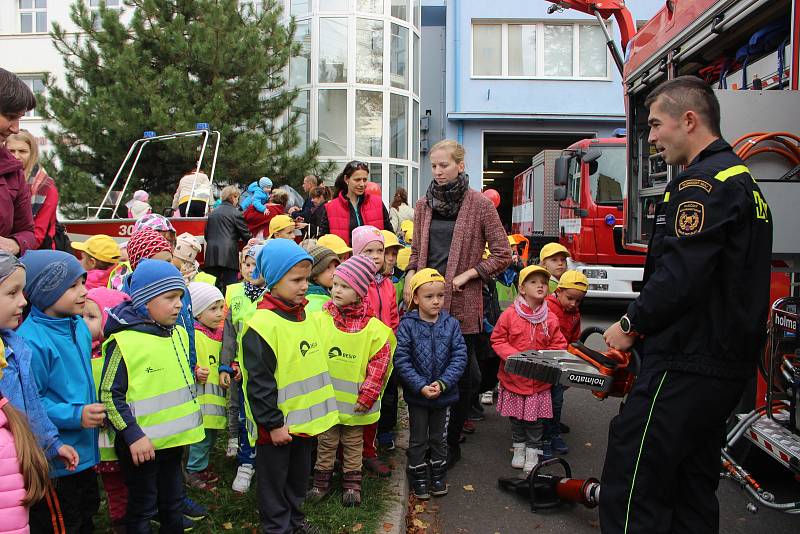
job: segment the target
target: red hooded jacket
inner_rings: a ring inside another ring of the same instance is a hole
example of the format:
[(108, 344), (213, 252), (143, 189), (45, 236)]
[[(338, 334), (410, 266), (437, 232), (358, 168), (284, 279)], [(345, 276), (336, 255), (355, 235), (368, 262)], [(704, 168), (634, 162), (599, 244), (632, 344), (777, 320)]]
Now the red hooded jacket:
[(0, 236), (12, 239), (18, 243), (20, 250), (18, 256), (22, 256), (26, 251), (37, 247), (35, 238), (29, 187), (24, 177), (22, 163), (15, 159), (5, 147), (0, 147)]

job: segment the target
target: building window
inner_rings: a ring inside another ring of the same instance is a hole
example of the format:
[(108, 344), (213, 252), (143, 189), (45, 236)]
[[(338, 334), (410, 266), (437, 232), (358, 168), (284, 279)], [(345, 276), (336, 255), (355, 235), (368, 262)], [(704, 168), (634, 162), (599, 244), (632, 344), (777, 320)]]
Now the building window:
[(343, 157), (347, 155), (347, 120), (348, 116), (347, 95), (347, 89), (319, 89), (318, 116), (318, 137), (320, 148), (320, 156), (335, 157)]
[(19, 0), (18, 4), (20, 16), (20, 33), (43, 33), (47, 32), (47, 0)]
[(390, 158), (406, 159), (408, 155), (408, 123), (408, 101), (407, 97), (395, 94), (390, 94)]
[(295, 124), (296, 130), (299, 137), (299, 143), (294, 152), (297, 154), (304, 152), (310, 143), (310, 123), (309, 119), (310, 97), (310, 91), (300, 91), (291, 108), (291, 113), (297, 113), (297, 121)]
[(355, 157), (382, 157), (383, 127), (383, 93), (379, 91), (356, 90), (355, 142)]
[(290, 59), (290, 70), (289, 82), (292, 87), (296, 86), (311, 83), (311, 38), (310, 21), (306, 20), (301, 22), (296, 22), (296, 30), (294, 36), (294, 41), (300, 44), (300, 51), (298, 55)]
[(27, 117), (35, 117), (40, 116), (37, 112), (37, 110), (41, 109), (42, 104), (40, 97), (45, 91), (44, 77), (39, 75), (22, 75), (18, 77), (32, 90), (32, 91), (37, 97), (37, 106), (35, 109), (27, 111), (25, 115)]
[(472, 27), (472, 76), (494, 78), (544, 78), (609, 80), (608, 55), (602, 28), (598, 24), (576, 23), (553, 24), (541, 22), (523, 23), (475, 23)]
[(393, 198), (398, 188), (404, 188), (408, 192), (407, 178), (408, 180), (408, 167), (394, 164), (389, 164), (389, 199)]
[(356, 27), (356, 82), (361, 83), (382, 85), (383, 79), (384, 21), (361, 18), (357, 18)]
[(311, 0), (291, 0), (290, 9), (290, 14), (293, 16), (302, 16), (310, 14), (310, 8)]
[(322, 11), (336, 11), (336, 12), (348, 10), (348, 0), (319, 0), (319, 10)]
[[(102, 30), (102, 21), (100, 17), (100, 5), (102, 0), (89, 0), (89, 6), (92, 12), (93, 28), (97, 31)], [(119, 11), (121, 8), (121, 0), (105, 0), (106, 8)]]
[(391, 16), (408, 22), (408, 0), (391, 0)]
[(239, 0), (239, 6), (240, 12), (244, 17), (259, 18), (263, 15), (264, 11), (264, 0)]
[(408, 28), (393, 23), (391, 26), (391, 34), (390, 73), (390, 79), (392, 87), (404, 89), (408, 89), (409, 76), (408, 69)]
[(357, 11), (366, 13), (379, 14), (383, 14), (383, 0), (356, 0), (356, 7)]
[(319, 83), (336, 83), (347, 82), (348, 32), (348, 18), (343, 18), (320, 18), (319, 47)]
[(492, 25), (473, 25), (473, 75), (478, 76), (498, 76), (502, 75), (502, 33), (503, 25), (497, 24)]

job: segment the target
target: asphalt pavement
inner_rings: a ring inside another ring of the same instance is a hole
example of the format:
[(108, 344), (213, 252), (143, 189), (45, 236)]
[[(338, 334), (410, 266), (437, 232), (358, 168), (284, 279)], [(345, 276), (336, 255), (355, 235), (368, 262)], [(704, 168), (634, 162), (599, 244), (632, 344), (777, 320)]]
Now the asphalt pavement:
[[(579, 506), (566, 506), (553, 510), (532, 513), (526, 499), (500, 490), (497, 483), (498, 477), (519, 475), (520, 471), (510, 468), (511, 450), (509, 422), (496, 414), (493, 406), (486, 406), (485, 420), (477, 423), (477, 433), (468, 436), (463, 446), (463, 458), (449, 473), (450, 494), (429, 503), (422, 518), (430, 527), (425, 531), (440, 534), (478, 534), (542, 532), (555, 533), (600, 533), (597, 509), (589, 509)], [(608, 423), (619, 410), (620, 399), (598, 400), (587, 391), (572, 388), (566, 392), (563, 421), (571, 427), (571, 433), (564, 435), (571, 450), (564, 458), (568, 461), (576, 478), (600, 477), (607, 444)], [(755, 515), (747, 511), (747, 501), (742, 491), (729, 480), (721, 480), (718, 495), (720, 503), (720, 531), (726, 534), (797, 534), (800, 530), (800, 516), (784, 514), (761, 508)], [(774, 470), (771, 461), (767, 459), (764, 477), (759, 479), (766, 487), (780, 495), (800, 499), (800, 484), (780, 470)], [(583, 326), (606, 326), (624, 313), (624, 303), (589, 304), (584, 310)], [(589, 341), (598, 349), (597, 342), (603, 343), (599, 336)]]

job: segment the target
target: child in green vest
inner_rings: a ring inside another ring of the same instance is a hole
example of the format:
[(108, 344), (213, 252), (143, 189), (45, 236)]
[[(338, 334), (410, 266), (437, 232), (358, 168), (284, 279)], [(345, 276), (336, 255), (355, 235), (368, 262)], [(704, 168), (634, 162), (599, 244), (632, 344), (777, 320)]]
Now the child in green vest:
[(256, 276), (263, 276), (267, 289), (252, 316), (245, 321), (241, 337), (242, 357), (240, 362), (243, 384), (248, 441), (257, 449), (256, 473), (261, 532), (289, 533), (306, 532), (312, 528), (305, 520), (301, 507), (304, 500), (311, 468), (312, 436), (323, 433), (337, 423), (339, 419), (335, 395), (327, 368), (327, 354), (321, 350), (318, 330), (314, 321), (305, 318), (305, 295), (312, 264), (312, 257), (292, 240), (272, 239), (267, 242), (258, 254)]
[(391, 369), (392, 354), (396, 343), (393, 331), (376, 317), (366, 296), (377, 266), (369, 257), (360, 255), (347, 260), (337, 267), (334, 277), (331, 300), (323, 306), (323, 311), (314, 317), (319, 322), (321, 352), (326, 355), (330, 374), (333, 379), (339, 413), (339, 424), (319, 436), (313, 486), (309, 496), (319, 500), (331, 491), (331, 481), (337, 449), (341, 444), (343, 455), (343, 487), (342, 504), (346, 506), (359, 506), (361, 501), (362, 461), (364, 428), (377, 422), (381, 411), (381, 396)]
[(243, 248), (240, 263), (241, 282), (227, 286), (225, 295), (226, 313), (220, 357), (221, 364), (229, 366), (233, 372), (234, 386), (230, 388), (230, 394), (228, 408), (228, 422), (229, 436), (225, 456), (237, 458), (237, 473), (232, 485), (233, 492), (245, 493), (249, 490), (252, 478), (255, 472), (255, 448), (249, 444), (245, 427), (245, 417), (244, 406), (242, 402), (242, 378), (239, 370), (240, 354), (240, 335), (244, 321), (252, 315), (265, 290), (263, 277), (252, 277), (256, 266), (256, 258), (261, 246), (261, 241), (253, 239)]
[(183, 479), (181, 469), (183, 447), (201, 441), (204, 437), (202, 412), (194, 393), (194, 377), (189, 363), (188, 334), (177, 322), (182, 308), (182, 297), (186, 289), (181, 273), (167, 261), (141, 260), (128, 281), (131, 302), (125, 302), (110, 311), (105, 331), (108, 337), (102, 348), (105, 361), (100, 389), (100, 397), (108, 413), (108, 420), (116, 433), (115, 448), (128, 488), (128, 501), (126, 517), (128, 532), (149, 532), (151, 520), (158, 518), (163, 532), (180, 532), (184, 529), (183, 513)]
[[(96, 467), (96, 471), (100, 474), (107, 500), (112, 529), (124, 531), (124, 523), (127, 504), (127, 490), (114, 447), (114, 434), (108, 427), (100, 430), (99, 441), (100, 457), (101, 461)], [(88, 291), (83, 317), (86, 324), (92, 336), (92, 372), (99, 399), (99, 390), (104, 360), (102, 353), (102, 345), (105, 339), (103, 331), (107, 322), (109, 310), (130, 299), (124, 292), (102, 287), (96, 287)]]
[(333, 285), (333, 280), (334, 272), (337, 267), (341, 263), (338, 256), (331, 250), (323, 246), (315, 245), (308, 249), (309, 254), (313, 257), (313, 264), (309, 281), (308, 291), (306, 297), (309, 302), (306, 306), (306, 313), (310, 314), (314, 312), (322, 310), (323, 304), (330, 300), (330, 291)]
[(193, 313), (195, 317), (195, 339), (197, 355), (198, 379), (195, 385), (197, 398), (200, 404), (204, 422), (205, 438), (201, 441), (190, 446), (186, 469), (188, 485), (200, 489), (211, 489), (220, 478), (208, 468), (210, 452), (216, 440), (218, 429), (224, 429), (227, 421), (225, 390), (229, 387), (232, 370), (228, 365), (221, 365), (219, 361), (223, 334), (224, 298), (218, 287), (202, 282), (191, 282), (188, 287), (192, 300)]

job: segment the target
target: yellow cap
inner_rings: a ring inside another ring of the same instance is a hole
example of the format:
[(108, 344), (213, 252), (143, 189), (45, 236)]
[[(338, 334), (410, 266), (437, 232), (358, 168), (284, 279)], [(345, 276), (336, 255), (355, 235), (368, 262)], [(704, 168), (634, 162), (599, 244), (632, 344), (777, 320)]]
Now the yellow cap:
[(328, 248), (338, 255), (352, 252), (352, 248), (348, 247), (346, 243), (342, 238), (335, 234), (327, 234), (320, 237), (317, 241), (318, 245)]
[(509, 235), (508, 238), (508, 243), (513, 246), (517, 244), (516, 238), (512, 235)]
[(103, 234), (98, 234), (91, 237), (83, 242), (72, 242), (71, 245), (73, 249), (85, 252), (91, 257), (106, 263), (118, 263), (121, 252), (119, 246), (110, 236)]
[(440, 282), (445, 283), (445, 279), (437, 270), (430, 268), (425, 268), (415, 273), (411, 280), (411, 293), (414, 294), (419, 287), (427, 283), (436, 282)]
[(269, 231), (270, 236), (274, 235), (277, 232), (289, 227), (295, 227), (295, 222), (291, 217), (287, 215), (277, 215), (270, 220)]
[(555, 255), (561, 253), (565, 254), (569, 258), (570, 254), (566, 247), (565, 247), (559, 243), (548, 243), (541, 248), (539, 256), (541, 262), (542, 261)]
[(405, 247), (399, 250), (397, 259), (396, 264), (397, 267), (404, 271), (406, 270), (410, 259), (411, 253), (411, 247)]
[(414, 225), (413, 221), (409, 219), (404, 219), (400, 225), (400, 229), (403, 233), (407, 242), (411, 242), (413, 238)]
[(551, 275), (545, 268), (537, 265), (533, 265), (523, 268), (519, 275), (519, 285), (521, 286), (530, 275), (537, 273), (542, 274), (549, 280)]
[(568, 270), (561, 275), (558, 285), (558, 289), (575, 289), (587, 293), (589, 284), (588, 278), (581, 272), (574, 270)]
[(381, 232), (384, 237), (384, 249), (392, 247), (404, 247), (400, 243), (396, 234), (388, 230), (381, 230)]

